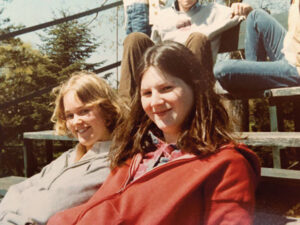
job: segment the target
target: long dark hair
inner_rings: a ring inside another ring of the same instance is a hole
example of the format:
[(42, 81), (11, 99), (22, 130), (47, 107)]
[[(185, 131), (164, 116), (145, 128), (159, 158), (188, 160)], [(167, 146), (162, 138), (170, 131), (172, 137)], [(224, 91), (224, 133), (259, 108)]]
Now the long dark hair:
[(114, 139), (114, 144), (110, 153), (111, 167), (113, 168), (120, 165), (129, 158), (138, 153), (144, 154), (155, 149), (150, 139), (149, 130), (158, 137), (163, 138), (162, 132), (157, 127), (148, 117), (145, 113), (141, 105), (140, 86), (143, 75), (150, 67), (154, 67), (158, 69), (163, 73), (176, 77), (182, 80), (192, 89), (194, 97), (194, 105), (189, 116), (186, 119), (180, 136), (176, 144), (182, 151), (199, 155), (203, 155), (214, 152), (222, 145), (229, 142), (234, 141), (228, 115), (221, 101), (221, 98), (213, 89), (215, 82), (211, 66), (206, 67), (202, 66), (193, 53), (187, 48), (181, 44), (171, 41), (167, 41), (149, 48), (144, 55), (137, 69), (135, 76), (137, 88), (132, 102), (131, 109), (128, 119), (117, 128)]

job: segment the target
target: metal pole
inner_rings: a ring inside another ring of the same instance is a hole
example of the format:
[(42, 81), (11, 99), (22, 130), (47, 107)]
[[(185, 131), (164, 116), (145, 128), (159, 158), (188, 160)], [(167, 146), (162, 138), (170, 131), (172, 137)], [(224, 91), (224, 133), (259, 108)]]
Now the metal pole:
[[(118, 62), (118, 35), (119, 37), (118, 32), (118, 16), (119, 6), (117, 6), (116, 9), (116, 62)], [(119, 78), (118, 69), (118, 65), (116, 68), (116, 88), (118, 88)]]

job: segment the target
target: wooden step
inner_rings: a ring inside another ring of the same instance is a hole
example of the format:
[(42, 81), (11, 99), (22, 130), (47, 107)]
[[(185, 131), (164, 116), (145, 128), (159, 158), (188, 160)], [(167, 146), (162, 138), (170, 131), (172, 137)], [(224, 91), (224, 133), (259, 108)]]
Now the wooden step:
[(262, 169), (261, 167), (261, 176), (266, 177), (278, 178), (285, 179), (292, 179), (299, 180), (300, 178), (300, 171), (298, 170), (279, 169), (277, 168), (267, 168), (263, 167)]
[(8, 176), (10, 177), (6, 177), (0, 178), (0, 197), (5, 195), (5, 194), (11, 185), (13, 185), (21, 182), (25, 180), (26, 179), (25, 177), (13, 176)]
[(300, 170), (295, 170), (281, 169), (280, 150), (281, 148), (290, 147), (300, 147), (300, 132), (244, 132), (242, 133), (235, 133), (242, 138), (240, 142), (244, 143), (250, 146), (269, 146), (273, 147), (272, 151), (273, 157), (273, 164), (275, 168), (262, 168), (261, 173), (262, 177), (269, 177), (287, 179), (295, 179), (300, 180)]
[(44, 140), (53, 140), (70, 141), (76, 141), (77, 139), (70, 137), (66, 136), (56, 135), (54, 130), (46, 130), (42, 131), (26, 132), (23, 133), (23, 138), (26, 139)]
[(289, 87), (285, 88), (280, 88), (270, 89), (265, 91), (264, 94), (265, 97), (283, 97), (296, 96), (300, 96), (300, 87)]
[(241, 132), (237, 132), (235, 133), (243, 139), (239, 141), (242, 142), (246, 144), (246, 145), (257, 146), (267, 146), (286, 147), (300, 147), (300, 132), (245, 132), (239, 133)]

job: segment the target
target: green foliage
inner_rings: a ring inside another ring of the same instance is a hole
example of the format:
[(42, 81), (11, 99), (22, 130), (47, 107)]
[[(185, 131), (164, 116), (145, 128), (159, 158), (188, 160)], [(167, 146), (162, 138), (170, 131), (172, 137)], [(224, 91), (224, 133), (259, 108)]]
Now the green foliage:
[(269, 131), (270, 129), (270, 121), (267, 119), (265, 118), (269, 118), (268, 103), (266, 99), (253, 99), (249, 100), (249, 127), (250, 131)]
[[(0, 88), (2, 91), (0, 98), (0, 102), (7, 102), (26, 95), (49, 85), (57, 83), (57, 75), (50, 71), (54, 67), (51, 62), (47, 57), (42, 55), (39, 51), (32, 49), (30, 45), (25, 44), (19, 40), (14, 39), (9, 43), (5, 43), (0, 46), (0, 66), (1, 70), (0, 81)], [(8, 142), (14, 141), (18, 139), (24, 131), (29, 131), (41, 129), (50, 129), (52, 125), (49, 121), (51, 115), (52, 109), (50, 106), (50, 96), (45, 94), (5, 109), (1, 109), (0, 116), (1, 125), (4, 127), (4, 139)]]
[[(77, 70), (93, 70), (104, 62), (90, 63), (84, 61), (91, 56), (91, 55), (96, 49), (100, 44), (95, 36), (92, 35), (91, 28), (88, 27), (86, 23), (77, 20), (73, 20), (45, 29), (44, 31), (46, 35), (40, 35), (40, 37), (43, 42), (39, 47), (42, 52), (47, 55), (54, 64), (58, 66), (61, 75), (65, 75)], [(61, 14), (64, 18), (67, 16), (65, 12), (62, 11)]]
[[(30, 45), (23, 43), (18, 37), (3, 41), (0, 46), (0, 88), (2, 91), (0, 98), (0, 102), (8, 102), (43, 88), (56, 84), (65, 79), (74, 71), (84, 69), (92, 69), (101, 63), (90, 64), (85, 61), (95, 50), (99, 45), (86, 24), (75, 20), (51, 27), (45, 30), (47, 36), (41, 36), (43, 43), (40, 47), (42, 51), (32, 49)], [(50, 117), (53, 109), (50, 105), (51, 99), (49, 94), (45, 94), (2, 110), (1, 108), (0, 123), (4, 128), (4, 139), (8, 142), (13, 141), (25, 131), (51, 129)], [(17, 28), (11, 26), (2, 29), (3, 33)], [(62, 16), (67, 16), (63, 11)]]
[(23, 165), (22, 150), (22, 146), (15, 146), (17, 145), (10, 147), (0, 148), (0, 177), (2, 177), (14, 175), (23, 175)]
[[(84, 69), (91, 70), (100, 65), (102, 62), (92, 64), (86, 63), (86, 59), (95, 51), (99, 44), (86, 24), (75, 20), (57, 25), (49, 28), (45, 30), (46, 35), (41, 37), (43, 43), (40, 50), (35, 50), (28, 44), (24, 43), (18, 38), (13, 38), (0, 42), (0, 103), (10, 102), (11, 101), (52, 85), (55, 85), (66, 79), (72, 72)], [(16, 151), (7, 150), (12, 146), (22, 144), (22, 134), (26, 131), (42, 130), (51, 129), (53, 125), (50, 121), (51, 115), (53, 111), (52, 96), (48, 93), (27, 100), (18, 104), (11, 105), (10, 107), (0, 109), (0, 128), (2, 127), (0, 140), (5, 143), (0, 143), (0, 177), (12, 174), (17, 175), (21, 175), (22, 168), (16, 165), (23, 165), (20, 148)], [(8, 25), (9, 19), (4, 20), (0, 20), (0, 34), (9, 32), (21, 28)], [(38, 159), (42, 153), (43, 146), (39, 146), (40, 148), (36, 150), (36, 155)]]

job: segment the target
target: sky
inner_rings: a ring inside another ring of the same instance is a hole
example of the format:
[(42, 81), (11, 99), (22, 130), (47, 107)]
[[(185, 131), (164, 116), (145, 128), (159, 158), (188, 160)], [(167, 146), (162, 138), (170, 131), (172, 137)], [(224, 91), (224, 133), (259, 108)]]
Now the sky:
[[(93, 9), (101, 6), (105, 0), (11, 0), (10, 2), (5, 4), (5, 8), (3, 16), (9, 17), (11, 21), (14, 25), (24, 25), (27, 27), (50, 21), (56, 16), (56, 18), (60, 18), (59, 12), (62, 10), (66, 10), (71, 15)], [(86, 61), (91, 62), (96, 62), (104, 60), (107, 60), (104, 65), (110, 64), (120, 60), (122, 51), (122, 41), (125, 36), (125, 32), (123, 22), (123, 12), (122, 10), (123, 6), (120, 6), (118, 13), (119, 18), (118, 23), (118, 47), (116, 44), (117, 33), (116, 26), (116, 15), (117, 11), (116, 8), (110, 9), (99, 13), (95, 19), (96, 13), (90, 16), (84, 17), (84, 21), (92, 21), (89, 26), (93, 28), (92, 31), (96, 35), (98, 40), (102, 43), (93, 55)], [(23, 41), (31, 44), (33, 48), (38, 48), (38, 44), (41, 44), (38, 34), (43, 32), (40, 30), (38, 31), (29, 33), (19, 36)], [(116, 69), (109, 71), (115, 73), (111, 82), (116, 84)], [(116, 0), (108, 0), (106, 4), (108, 4), (118, 1)]]

